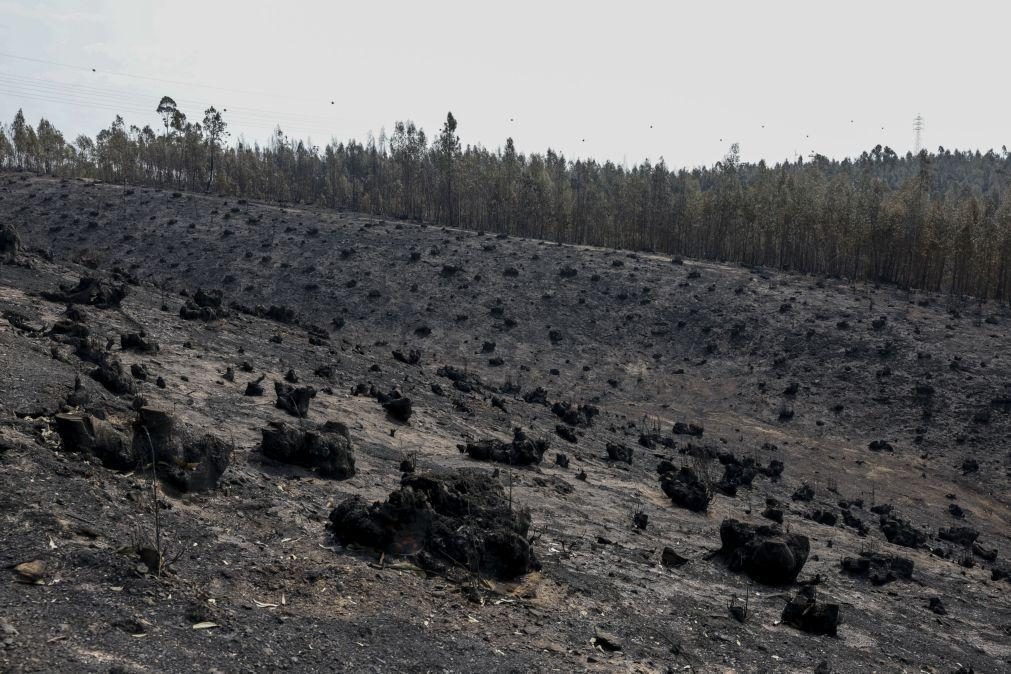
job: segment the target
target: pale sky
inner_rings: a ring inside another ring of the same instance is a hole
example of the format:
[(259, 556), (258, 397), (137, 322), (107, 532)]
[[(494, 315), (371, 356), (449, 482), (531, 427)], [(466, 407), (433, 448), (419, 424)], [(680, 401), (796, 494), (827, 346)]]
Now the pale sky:
[(776, 161), (817, 152), (834, 157), (854, 156), (880, 142), (902, 153), (913, 148), (912, 120), (919, 112), (925, 119), (924, 146), (985, 150), (1011, 144), (1011, 58), (1008, 47), (1011, 8), (1004, 2), (815, 1), (623, 2), (426, 2), (422, 0), (298, 1), (0, 0), (0, 117), (8, 123), (20, 106), (33, 123), (45, 115), (70, 137), (107, 126), (119, 110), (129, 124), (161, 126), (154, 109), (162, 95), (171, 95), (191, 119), (199, 120), (206, 105), (225, 108), (233, 139), (266, 140), (276, 122), (291, 137), (308, 137), (321, 146), (331, 139), (364, 138), (411, 118), (433, 137), (450, 109), (458, 120), (461, 142), (497, 149), (512, 135), (521, 152), (540, 152), (549, 147), (568, 156), (632, 162), (663, 157), (673, 167), (709, 165), (721, 159), (732, 142), (740, 142), (743, 159)]

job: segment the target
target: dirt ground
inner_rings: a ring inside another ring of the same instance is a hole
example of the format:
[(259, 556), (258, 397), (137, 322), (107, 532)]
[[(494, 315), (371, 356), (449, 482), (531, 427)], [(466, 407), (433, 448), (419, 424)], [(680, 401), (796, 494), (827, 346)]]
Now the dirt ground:
[[(0, 173), (0, 221), (18, 229), (23, 249), (0, 269), (0, 671), (403, 671), (862, 672), (1001, 672), (1011, 669), (1011, 581), (992, 579), (1011, 566), (1011, 315), (1007, 308), (883, 287), (622, 251), (574, 247), (327, 211), (149, 189)], [(417, 473), (462, 467), (493, 471), (517, 509), (529, 511), (539, 570), (511, 580), (421, 570), (416, 558), (339, 545), (325, 528), (332, 508), (352, 495), (380, 502), (401, 485), (403, 460), (415, 461)], [(115, 471), (61, 445), (54, 419), (60, 411), (84, 411), (128, 433), (137, 397), (172, 414), (180, 427), (215, 436), (234, 449), (218, 489), (194, 494), (157, 486), (158, 525), (167, 568), (155, 574), (136, 553), (154, 536), (156, 510), (149, 470)], [(787, 531), (808, 536), (811, 551), (797, 583), (816, 584), (820, 600), (840, 606), (838, 636), (811, 635), (781, 622), (782, 609), (799, 588), (762, 586), (713, 557), (725, 518), (770, 524), (761, 514), (770, 498), (780, 502)], [(42, 297), (86, 276), (127, 289), (120, 307), (81, 306), (84, 326), (126, 368), (142, 364), (149, 373), (132, 394), (115, 395), (89, 376), (93, 368), (51, 329), (66, 318), (67, 304)], [(661, 491), (656, 464), (689, 465), (700, 450), (785, 465), (780, 480), (761, 475), (732, 497), (718, 492), (704, 514), (679, 508)], [(355, 451), (356, 475), (339, 481), (263, 456), (260, 431), (272, 420), (310, 429), (330, 420), (346, 424)], [(489, 438), (509, 441), (516, 427), (551, 443), (542, 462), (525, 468), (475, 461), (457, 445)], [(914, 562), (912, 577), (879, 586), (842, 572), (841, 561), (865, 551), (899, 555)], [(291, 370), (317, 391), (303, 420), (276, 408), (273, 388)], [(227, 317), (184, 321), (179, 311), (198, 289), (221, 289)], [(883, 505), (923, 537), (916, 549), (889, 543), (879, 524)], [(414, 411), (407, 423), (395, 420), (361, 385), (410, 397)], [(568, 424), (551, 410), (555, 402), (597, 407), (591, 422)], [(160, 346), (156, 353), (122, 349), (119, 336), (141, 331)], [(939, 536), (952, 526), (978, 531), (977, 551)], [(609, 460), (607, 445), (632, 448), (632, 463)], [(665, 546), (689, 560), (676, 568), (660, 563)], [(734, 596), (749, 606), (743, 624), (727, 608)], [(67, 400), (78, 375), (89, 401)], [(645, 447), (639, 436), (655, 431), (667, 444)], [(677, 423), (698, 425), (702, 435), (673, 433)], [(263, 375), (264, 397), (242, 395)], [(645, 530), (632, 526), (637, 511), (649, 516)], [(525, 400), (542, 386), (547, 404)], [(945, 605), (943, 616), (927, 607), (935, 596)], [(807, 485), (811, 500), (792, 498)]]

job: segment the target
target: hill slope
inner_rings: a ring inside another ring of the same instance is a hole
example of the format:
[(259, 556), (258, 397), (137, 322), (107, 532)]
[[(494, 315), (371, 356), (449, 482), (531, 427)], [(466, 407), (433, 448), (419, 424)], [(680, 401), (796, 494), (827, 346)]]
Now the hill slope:
[[(990, 580), (1011, 553), (1008, 438), (1011, 434), (1011, 317), (987, 306), (950, 307), (944, 298), (742, 268), (515, 239), (344, 214), (288, 209), (205, 196), (3, 175), (0, 220), (16, 227), (26, 251), (0, 269), (0, 335), (3, 501), (2, 563), (44, 562), (42, 585), (3, 584), (4, 660), (15, 669), (183, 669), (196, 660), (229, 672), (263, 669), (428, 670), (735, 670), (810, 671), (824, 659), (834, 671), (977, 668), (997, 672), (1010, 660), (1007, 582)], [(144, 365), (150, 377), (133, 385), (148, 406), (169, 411), (180, 426), (210, 433), (235, 449), (219, 489), (200, 494), (160, 493), (160, 528), (173, 564), (159, 579), (126, 551), (153, 527), (147, 471), (115, 472), (64, 451), (52, 430), (78, 374), (91, 399), (81, 407), (125, 431), (134, 423), (133, 395), (117, 396), (86, 375), (94, 369), (52, 331), (67, 306), (41, 297), (86, 275), (124, 284), (128, 292), (118, 308), (84, 307), (83, 323), (125, 366)], [(494, 471), (513, 505), (530, 511), (539, 570), (508, 582), (450, 571), (426, 576), (397, 558), (335, 544), (324, 527), (331, 509), (352, 494), (381, 501), (400, 486), (402, 460), (416, 459), (418, 474), (450, 467)], [(842, 606), (838, 638), (808, 635), (780, 622), (783, 606), (797, 588), (755, 584), (708, 553), (720, 547), (720, 522), (729, 517), (761, 524), (767, 498), (779, 501), (789, 532), (808, 536), (811, 550), (799, 580), (816, 580), (820, 598)], [(331, 420), (347, 424), (358, 472), (339, 482), (267, 458), (260, 452), (261, 429), (281, 419), (307, 429)], [(722, 476), (721, 456), (785, 466), (779, 480), (760, 475), (733, 497), (718, 492), (703, 515), (675, 506), (660, 488), (656, 466), (663, 459)], [(477, 462), (457, 445), (492, 438), (508, 442), (515, 426), (552, 443), (541, 464), (524, 468)], [(840, 571), (840, 561), (866, 550), (913, 560), (913, 577), (880, 587)], [(298, 421), (275, 407), (271, 387), (290, 370), (319, 392)], [(221, 289), (226, 318), (184, 321), (179, 311), (198, 289)], [(889, 544), (879, 526), (888, 510), (925, 537), (917, 549)], [(397, 422), (368, 391), (399, 390), (414, 406), (408, 423)], [(953, 525), (976, 529), (981, 553), (997, 548), (994, 562), (937, 535)], [(156, 354), (120, 348), (119, 335), (141, 332), (160, 345)], [(726, 610), (731, 597), (749, 595), (749, 616), (741, 625)], [(599, 413), (560, 417), (553, 403), (593, 406)], [(675, 568), (659, 563), (666, 546), (690, 561)], [(608, 446), (632, 448), (632, 463), (608, 460)], [(267, 396), (243, 396), (247, 383), (263, 376)], [(927, 610), (929, 597), (941, 597), (948, 614)], [(645, 530), (631, 526), (635, 511), (649, 515)], [(559, 451), (571, 460), (567, 469), (554, 463)]]

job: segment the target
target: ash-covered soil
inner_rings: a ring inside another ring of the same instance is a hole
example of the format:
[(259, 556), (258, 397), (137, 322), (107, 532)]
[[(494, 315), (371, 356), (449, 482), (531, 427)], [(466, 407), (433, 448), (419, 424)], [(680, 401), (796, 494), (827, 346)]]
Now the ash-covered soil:
[[(539, 671), (1002, 672), (1011, 664), (1011, 499), (1011, 316), (1006, 307), (770, 271), (541, 242), (228, 198), (0, 174), (0, 225), (16, 229), (21, 247), (0, 252), (0, 669), (7, 671)], [(774, 527), (749, 542), (729, 520)]]

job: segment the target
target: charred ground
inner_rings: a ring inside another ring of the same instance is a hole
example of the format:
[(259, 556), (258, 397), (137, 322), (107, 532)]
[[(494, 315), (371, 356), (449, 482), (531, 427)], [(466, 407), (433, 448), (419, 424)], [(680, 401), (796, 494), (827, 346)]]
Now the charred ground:
[[(20, 244), (0, 268), (0, 471), (3, 475), (0, 561), (10, 574), (0, 587), (2, 662), (13, 670), (185, 670), (195, 660), (225, 672), (273, 669), (453, 670), (811, 671), (825, 661), (828, 671), (1002, 671), (1011, 659), (1011, 602), (1004, 573), (1011, 553), (1008, 440), (1011, 435), (1011, 318), (1005, 308), (858, 284), (620, 251), (573, 247), (367, 217), (149, 189), (0, 175), (0, 223), (15, 227)], [(142, 462), (116, 471), (61, 445), (57, 413), (87, 414), (128, 438), (136, 426), (138, 397), (196, 437), (208, 436), (230, 449), (230, 460), (215, 489), (189, 494), (165, 483), (159, 490), (159, 526), (170, 566), (158, 577), (136, 553), (154, 526), (150, 476)], [(417, 513), (406, 497), (393, 504), (398, 519), (381, 551), (341, 543), (332, 513), (356, 495), (355, 513), (402, 490), (406, 492), (450, 495), (478, 488), (491, 535), (445, 525), (460, 507)], [(796, 582), (771, 587), (747, 578), (770, 579), (727, 546), (725, 519), (770, 526), (776, 510), (784, 522), (778, 538), (806, 537), (809, 550)], [(840, 605), (837, 636), (812, 635), (788, 624), (804, 604), (795, 583), (816, 587), (818, 601)], [(269, 422), (283, 422), (302, 433), (285, 452), (330, 457), (324, 469), (308, 460), (281, 463), (261, 449)], [(686, 470), (702, 480), (706, 512), (676, 506), (671, 497)], [(477, 565), (446, 560), (447, 549), (483, 555)], [(487, 563), (491, 553), (509, 547), (509, 566)], [(438, 475), (470, 475), (445, 488)], [(243, 395), (257, 381), (265, 395)], [(342, 451), (353, 448), (353, 475)], [(81, 348), (81, 325), (93, 341)]]

